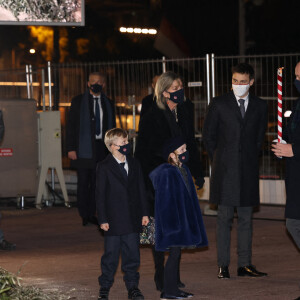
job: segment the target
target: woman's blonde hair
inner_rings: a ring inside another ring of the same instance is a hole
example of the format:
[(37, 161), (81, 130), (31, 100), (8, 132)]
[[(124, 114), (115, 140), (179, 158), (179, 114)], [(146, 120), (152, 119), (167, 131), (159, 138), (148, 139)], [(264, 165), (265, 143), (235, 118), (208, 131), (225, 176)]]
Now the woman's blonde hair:
[(109, 151), (111, 151), (111, 146), (116, 139), (120, 137), (124, 138), (128, 137), (128, 135), (126, 131), (120, 128), (114, 128), (107, 131), (104, 138), (104, 142)]
[(157, 106), (162, 109), (165, 109), (167, 101), (167, 97), (166, 99), (163, 95), (163, 92), (168, 90), (171, 86), (175, 80), (180, 80), (180, 78), (176, 73), (169, 71), (160, 75), (160, 76), (157, 81), (155, 88), (155, 93)]

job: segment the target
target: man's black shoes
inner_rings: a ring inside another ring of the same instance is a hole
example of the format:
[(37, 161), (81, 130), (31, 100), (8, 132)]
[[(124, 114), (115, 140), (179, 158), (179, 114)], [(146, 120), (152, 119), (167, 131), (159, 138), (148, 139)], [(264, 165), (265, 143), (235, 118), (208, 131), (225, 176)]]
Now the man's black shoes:
[(160, 298), (162, 300), (166, 300), (181, 299), (185, 299), (193, 297), (193, 294), (188, 292), (182, 291), (180, 290), (178, 294), (174, 295), (170, 295), (165, 293), (166, 292), (161, 293)]
[(109, 298), (108, 299), (109, 293), (109, 289), (107, 288), (100, 288), (98, 300), (102, 300), (104, 299), (108, 300)]
[(128, 299), (137, 300), (144, 300), (144, 297), (140, 290), (138, 288), (134, 287), (135, 288), (131, 288), (128, 292)]
[(87, 226), (89, 222), (88, 223), (88, 218), (82, 218), (82, 224), (83, 226)]
[(223, 266), (225, 267), (219, 267), (218, 276), (219, 279), (229, 279), (230, 277), (228, 266)]
[(237, 275), (240, 276), (257, 277), (263, 277), (268, 275), (267, 273), (259, 272), (254, 266), (250, 265), (249, 266), (239, 267), (237, 271)]
[(9, 242), (4, 239), (0, 242), (0, 250), (9, 250), (7, 251), (15, 250), (16, 248), (16, 244), (12, 243)]

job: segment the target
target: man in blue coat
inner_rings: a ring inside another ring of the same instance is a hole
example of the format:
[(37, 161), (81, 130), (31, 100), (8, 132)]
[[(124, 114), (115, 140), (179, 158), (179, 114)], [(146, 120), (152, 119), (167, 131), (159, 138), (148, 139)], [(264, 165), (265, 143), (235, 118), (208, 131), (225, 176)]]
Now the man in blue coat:
[(237, 276), (264, 277), (268, 274), (257, 271), (252, 264), (252, 217), (253, 207), (259, 205), (259, 156), (267, 125), (267, 103), (249, 92), (250, 87), (254, 82), (254, 70), (249, 64), (241, 63), (232, 68), (232, 91), (225, 95), (214, 98), (209, 105), (203, 128), (203, 137), (205, 145), (212, 163), (212, 169), (210, 183), (210, 202), (218, 205), (217, 230), (217, 243), (218, 265), (219, 269), (218, 278), (230, 278), (228, 267), (230, 262), (230, 248), (231, 228), (235, 210), (236, 208), (238, 219), (238, 265)]

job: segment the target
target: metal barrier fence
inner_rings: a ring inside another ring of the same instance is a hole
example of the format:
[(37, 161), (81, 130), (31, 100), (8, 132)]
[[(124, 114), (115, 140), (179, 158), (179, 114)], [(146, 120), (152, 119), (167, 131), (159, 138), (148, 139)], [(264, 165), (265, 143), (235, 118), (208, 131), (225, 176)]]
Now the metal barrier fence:
[[(65, 147), (65, 126), (72, 97), (81, 93), (87, 88), (87, 81), (89, 73), (96, 71), (100, 71), (106, 74), (107, 78), (105, 94), (116, 102), (117, 120), (117, 125), (128, 130), (138, 128), (139, 116), (139, 105), (144, 97), (152, 92), (151, 87), (152, 77), (166, 70), (170, 70), (179, 74), (183, 79), (186, 96), (193, 101), (195, 109), (195, 131), (202, 156), (203, 166), (207, 176), (209, 172), (209, 161), (203, 146), (201, 132), (206, 109), (211, 96), (227, 93), (231, 88), (231, 67), (239, 62), (245, 61), (251, 64), (255, 70), (255, 83), (252, 89), (255, 94), (268, 102), (269, 106), (269, 123), (261, 163), (260, 173), (262, 178), (283, 178), (283, 164), (275, 160), (270, 151), (270, 142), (276, 137), (277, 129), (277, 78), (276, 71), (278, 67), (285, 67), (283, 74), (283, 105), (284, 111), (291, 108), (295, 99), (298, 97), (293, 85), (294, 77), (294, 67), (300, 58), (300, 54), (283, 54), (281, 55), (224, 56), (209, 55), (200, 58), (166, 59), (113, 62), (80, 63), (68, 64), (51, 64), (51, 81), (48, 77), (48, 69), (38, 69), (28, 66), (26, 70), (16, 70), (0, 71), (0, 92), (3, 97), (27, 97), (29, 91), (33, 98), (37, 99), (37, 106), (41, 108), (43, 103), (49, 104), (49, 89), (42, 88), (50, 84), (53, 97), (54, 109), (59, 109), (62, 114), (62, 132), (64, 167), (68, 167), (67, 153)], [(138, 114), (133, 118), (135, 108)]]

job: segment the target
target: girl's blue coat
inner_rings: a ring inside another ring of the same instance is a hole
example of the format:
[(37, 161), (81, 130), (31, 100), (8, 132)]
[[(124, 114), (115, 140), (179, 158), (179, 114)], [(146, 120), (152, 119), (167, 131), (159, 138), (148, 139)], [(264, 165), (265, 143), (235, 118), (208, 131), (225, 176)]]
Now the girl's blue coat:
[(190, 188), (188, 189), (178, 168), (166, 163), (161, 165), (152, 171), (149, 176), (153, 184), (155, 191), (155, 217), (156, 225), (155, 248), (159, 251), (166, 251), (170, 246), (189, 247), (202, 247), (208, 245), (207, 237), (197, 196), (191, 174), (188, 168), (183, 165), (187, 172), (188, 176), (188, 181)]

